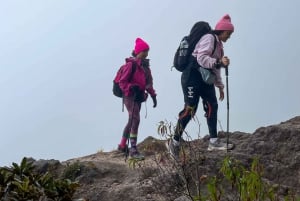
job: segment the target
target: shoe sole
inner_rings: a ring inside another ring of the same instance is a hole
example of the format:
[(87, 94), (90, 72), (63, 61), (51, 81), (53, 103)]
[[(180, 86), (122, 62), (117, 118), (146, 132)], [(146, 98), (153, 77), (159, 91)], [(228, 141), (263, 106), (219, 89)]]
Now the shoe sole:
[(232, 147), (227, 149), (227, 147), (217, 147), (219, 148), (215, 147), (208, 147), (207, 151), (208, 150), (209, 151), (220, 150), (218, 151), (230, 150), (234, 149), (234, 144)]
[(227, 150), (225, 147), (215, 148), (211, 148), (209, 146), (207, 150), (210, 151), (214, 151), (214, 150), (218, 151), (222, 151)]

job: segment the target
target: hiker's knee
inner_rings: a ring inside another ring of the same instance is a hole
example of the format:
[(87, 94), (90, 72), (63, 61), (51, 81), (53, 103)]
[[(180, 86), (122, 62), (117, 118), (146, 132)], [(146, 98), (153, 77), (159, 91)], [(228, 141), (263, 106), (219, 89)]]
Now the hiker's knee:
[(179, 113), (179, 119), (190, 119), (195, 115), (197, 107), (195, 106), (193, 106), (185, 105), (184, 109)]
[(216, 115), (218, 110), (218, 103), (216, 102), (203, 101), (203, 108), (205, 112), (205, 117), (210, 118), (211, 118), (211, 117)]

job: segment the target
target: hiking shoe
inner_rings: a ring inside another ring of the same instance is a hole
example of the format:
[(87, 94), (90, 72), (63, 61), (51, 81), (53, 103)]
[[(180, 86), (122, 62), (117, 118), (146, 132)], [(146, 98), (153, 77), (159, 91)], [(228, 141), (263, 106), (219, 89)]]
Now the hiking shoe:
[(177, 161), (179, 160), (180, 146), (180, 142), (177, 141), (172, 138), (168, 140), (167, 139), (166, 146), (168, 151), (174, 160), (175, 159)]
[(228, 143), (228, 147), (227, 148), (227, 143), (221, 142), (220, 138), (219, 140), (218, 138), (217, 141), (213, 143), (211, 142), (209, 142), (208, 149), (208, 151), (217, 150), (230, 150), (234, 148), (234, 145), (232, 143)]
[(123, 153), (129, 152), (128, 151), (128, 146), (126, 143), (125, 147), (123, 147), (119, 145), (118, 144), (118, 149), (117, 150)]
[(137, 149), (132, 148), (131, 147), (130, 152), (129, 154), (130, 158), (138, 160), (144, 160), (145, 159), (144, 155), (143, 155), (137, 151)]

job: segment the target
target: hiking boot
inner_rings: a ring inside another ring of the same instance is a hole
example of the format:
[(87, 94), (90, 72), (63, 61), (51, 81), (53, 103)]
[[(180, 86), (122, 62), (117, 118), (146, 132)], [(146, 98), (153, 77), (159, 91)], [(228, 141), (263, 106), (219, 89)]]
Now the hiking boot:
[(218, 138), (217, 141), (213, 143), (211, 142), (209, 142), (208, 149), (208, 151), (217, 150), (230, 150), (234, 148), (234, 145), (232, 143), (228, 143), (228, 147), (227, 148), (227, 143), (221, 142), (220, 138), (219, 140)]
[(138, 149), (132, 148), (131, 147), (130, 152), (129, 154), (130, 158), (138, 160), (144, 160), (145, 159), (144, 155), (143, 155), (136, 150)]
[(172, 138), (168, 140), (167, 139), (166, 146), (168, 151), (174, 160), (175, 159), (177, 161), (179, 160), (180, 146), (180, 142), (177, 141)]
[(128, 151), (128, 146), (126, 143), (125, 147), (123, 147), (119, 145), (118, 144), (118, 149), (117, 150), (123, 153), (129, 152)]

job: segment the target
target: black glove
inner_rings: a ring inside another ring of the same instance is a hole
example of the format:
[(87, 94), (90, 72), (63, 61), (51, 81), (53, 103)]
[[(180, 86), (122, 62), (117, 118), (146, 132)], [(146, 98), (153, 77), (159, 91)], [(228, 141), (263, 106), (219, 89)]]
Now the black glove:
[(139, 86), (135, 85), (131, 86), (130, 88), (133, 94), (133, 100), (136, 102), (144, 102), (146, 98), (145, 95), (145, 93), (141, 90), (140, 90)]
[(157, 105), (157, 101), (156, 96), (151, 96), (151, 97), (153, 101), (153, 107), (155, 108)]

